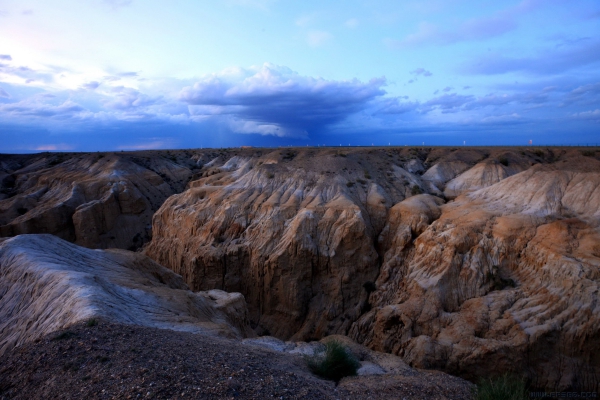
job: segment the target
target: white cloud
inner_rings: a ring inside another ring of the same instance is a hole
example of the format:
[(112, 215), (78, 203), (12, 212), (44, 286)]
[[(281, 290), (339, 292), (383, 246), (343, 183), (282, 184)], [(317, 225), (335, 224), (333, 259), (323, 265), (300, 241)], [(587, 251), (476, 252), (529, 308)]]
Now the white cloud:
[(577, 113), (573, 115), (574, 117), (578, 119), (595, 120), (600, 120), (600, 109), (596, 109), (594, 110), (593, 110)]
[(278, 0), (224, 0), (225, 3), (231, 6), (236, 6), (236, 5), (265, 10), (265, 11), (269, 10), (271, 5)]
[(347, 28), (353, 29), (359, 26), (359, 20), (355, 18), (351, 18), (351, 19), (346, 20), (344, 24)]
[(317, 30), (313, 30), (307, 33), (307, 40), (308, 44), (312, 47), (318, 47), (324, 45), (330, 41), (333, 37), (329, 32)]

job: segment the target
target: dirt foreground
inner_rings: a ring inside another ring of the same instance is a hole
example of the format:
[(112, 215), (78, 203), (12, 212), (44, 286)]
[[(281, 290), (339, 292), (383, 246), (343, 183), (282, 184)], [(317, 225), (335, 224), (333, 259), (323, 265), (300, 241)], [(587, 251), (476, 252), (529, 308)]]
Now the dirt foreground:
[(301, 356), (273, 352), (242, 344), (238, 341), (211, 337), (195, 334), (134, 326), (122, 325), (99, 321), (97, 325), (81, 324), (14, 349), (3, 356), (0, 365), (0, 399), (163, 399), (412, 399), (470, 399), (473, 385), (461, 379), (433, 371), (413, 371), (404, 375), (358, 376), (343, 379), (337, 387), (334, 383), (312, 376)]

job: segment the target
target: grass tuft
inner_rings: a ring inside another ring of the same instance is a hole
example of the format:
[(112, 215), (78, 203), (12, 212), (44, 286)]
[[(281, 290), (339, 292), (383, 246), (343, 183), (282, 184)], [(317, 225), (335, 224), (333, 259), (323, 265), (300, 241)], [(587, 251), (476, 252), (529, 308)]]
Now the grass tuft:
[(310, 369), (314, 374), (326, 379), (338, 382), (344, 377), (349, 376), (355, 376), (360, 365), (359, 361), (356, 358), (344, 345), (334, 340), (327, 343), (325, 350), (311, 357), (307, 357), (307, 362)]
[(56, 341), (57, 340), (62, 340), (71, 338), (76, 336), (76, 334), (74, 332), (70, 331), (65, 331), (52, 338), (52, 340)]
[(527, 399), (526, 388), (525, 382), (521, 379), (508, 374), (496, 378), (484, 379), (480, 380), (474, 393), (474, 400), (522, 400)]

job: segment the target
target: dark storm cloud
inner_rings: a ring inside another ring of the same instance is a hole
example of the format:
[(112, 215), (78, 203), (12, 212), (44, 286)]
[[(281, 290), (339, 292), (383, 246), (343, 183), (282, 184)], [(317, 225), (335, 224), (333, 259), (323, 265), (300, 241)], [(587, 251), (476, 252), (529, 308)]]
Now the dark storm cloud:
[(363, 83), (357, 80), (347, 81), (330, 81), (319, 78), (304, 77), (286, 68), (267, 64), (258, 70), (249, 71), (240, 69), (229, 75), (214, 75), (182, 90), (179, 99), (190, 105), (190, 113), (195, 117), (210, 116), (229, 116), (232, 122), (232, 130), (242, 133), (255, 133), (279, 136), (304, 136), (309, 132), (320, 129), (341, 121), (347, 117), (365, 109), (368, 103), (386, 93), (381, 87), (386, 83), (384, 78), (376, 79)]
[(10, 115), (15, 116), (46, 117), (51, 117), (61, 119), (68, 119), (85, 110), (83, 107), (71, 101), (66, 101), (63, 103), (58, 105), (54, 105), (32, 101), (24, 101), (0, 105), (0, 112)]

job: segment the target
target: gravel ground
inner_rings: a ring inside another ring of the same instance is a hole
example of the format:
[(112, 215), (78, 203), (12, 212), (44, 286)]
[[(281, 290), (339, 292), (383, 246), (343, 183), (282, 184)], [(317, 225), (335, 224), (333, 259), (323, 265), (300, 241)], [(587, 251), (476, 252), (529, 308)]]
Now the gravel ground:
[(187, 399), (191, 398), (212, 399), (469, 399), (472, 385), (464, 380), (441, 373), (422, 371), (405, 376), (395, 375), (353, 377), (343, 379), (338, 386), (312, 375), (301, 357), (244, 345), (237, 341), (145, 327), (121, 325), (100, 321), (96, 326), (81, 324), (14, 349), (3, 356), (0, 362), (0, 399)]

